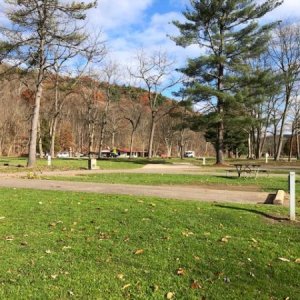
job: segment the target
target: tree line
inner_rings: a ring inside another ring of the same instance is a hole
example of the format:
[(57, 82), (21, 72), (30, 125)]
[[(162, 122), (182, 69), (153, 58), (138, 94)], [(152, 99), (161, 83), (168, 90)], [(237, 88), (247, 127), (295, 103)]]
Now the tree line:
[[(23, 153), (28, 146), (28, 167), (34, 166), (37, 150), (41, 154), (47, 151), (54, 157), (56, 151), (72, 147), (74, 151), (100, 154), (104, 148), (118, 146), (129, 147), (131, 154), (136, 147), (148, 154), (149, 158), (160, 153), (169, 156), (176, 154), (183, 156), (184, 150), (201, 149), (201, 154), (215, 153), (217, 164), (223, 164), (225, 152), (238, 156), (247, 152), (247, 156), (259, 158), (267, 151), (278, 161), (283, 151), (285, 134), (289, 133), (289, 155), (293, 155), (293, 149), (300, 156), (299, 129), (299, 92), (300, 28), (298, 24), (287, 24), (282, 22), (262, 23), (261, 18), (283, 2), (272, 0), (258, 3), (251, 0), (193, 0), (183, 13), (185, 22), (173, 21), (174, 25), (179, 29), (180, 35), (171, 38), (181, 47), (198, 46), (199, 56), (189, 59), (185, 67), (175, 69), (175, 62), (164, 52), (160, 50), (151, 54), (139, 51), (134, 59), (134, 67), (124, 70), (108, 53), (100, 31), (95, 35), (88, 34), (84, 24), (87, 11), (94, 8), (97, 2), (70, 2), (48, 0), (38, 1), (7, 0), (6, 15), (10, 25), (0, 27), (1, 37), (0, 48), (2, 93), (0, 98), (2, 105), (0, 153)], [(174, 90), (180, 83), (181, 89), (173, 94), (177, 101), (169, 99), (163, 96), (167, 90)]]

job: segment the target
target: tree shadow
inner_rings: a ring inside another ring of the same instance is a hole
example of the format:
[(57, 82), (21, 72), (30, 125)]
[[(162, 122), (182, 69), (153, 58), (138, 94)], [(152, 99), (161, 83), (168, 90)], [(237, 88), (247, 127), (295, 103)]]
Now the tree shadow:
[(260, 215), (268, 219), (270, 219), (276, 221), (289, 221), (289, 218), (285, 217), (276, 216), (272, 215), (269, 214), (255, 209), (245, 208), (230, 206), (218, 204), (217, 204), (214, 206), (221, 208), (230, 209), (234, 210), (245, 211), (259, 215)]

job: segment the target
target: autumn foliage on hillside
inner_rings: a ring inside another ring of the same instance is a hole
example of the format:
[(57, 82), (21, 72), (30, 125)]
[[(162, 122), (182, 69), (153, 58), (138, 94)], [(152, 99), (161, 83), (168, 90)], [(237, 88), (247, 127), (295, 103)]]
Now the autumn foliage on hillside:
[[(76, 153), (87, 153), (90, 147), (96, 154), (99, 150), (100, 133), (109, 90), (111, 101), (105, 124), (106, 128), (103, 139), (103, 149), (124, 148), (129, 149), (132, 135), (132, 120), (139, 117), (134, 133), (133, 149), (146, 152), (148, 143), (150, 126), (149, 122), (151, 111), (149, 107), (147, 92), (143, 89), (126, 86), (110, 85), (104, 82), (100, 82), (86, 76), (75, 82), (73, 78), (59, 77), (59, 86), (55, 88), (55, 76), (49, 76), (45, 84), (45, 92), (42, 99), (39, 132), (39, 144), (36, 151), (46, 153), (50, 151), (49, 147), (53, 128), (53, 121), (57, 121), (55, 152), (66, 150)], [(0, 119), (0, 155), (25, 155), (28, 150), (28, 133), (30, 129), (31, 109), (34, 104), (34, 90), (31, 85), (30, 74), (26, 76), (20, 76), (15, 74), (0, 82), (0, 104), (3, 109)], [(194, 132), (187, 128), (182, 132), (179, 125), (182, 120), (175, 114), (170, 113), (162, 117), (159, 121), (154, 141), (154, 155), (176, 156), (180, 155), (180, 148), (195, 150), (203, 154), (208, 147), (200, 133)], [(166, 109), (163, 111), (177, 112), (181, 110), (176, 101), (162, 97), (162, 106)]]

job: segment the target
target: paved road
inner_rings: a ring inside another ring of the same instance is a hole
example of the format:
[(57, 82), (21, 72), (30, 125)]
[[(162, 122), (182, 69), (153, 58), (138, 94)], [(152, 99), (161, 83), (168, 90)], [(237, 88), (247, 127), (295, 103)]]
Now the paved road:
[(264, 203), (268, 197), (268, 193), (262, 192), (243, 191), (221, 190), (216, 190), (198, 187), (168, 186), (128, 185), (122, 184), (104, 184), (94, 183), (72, 182), (45, 180), (29, 179), (9, 178), (2, 178), (0, 181), (0, 187), (20, 188), (24, 188), (44, 190), (59, 190), (64, 191), (87, 192), (110, 194), (119, 194), (145, 196), (153, 196), (172, 199), (188, 200), (209, 201), (226, 202), (247, 203), (251, 204), (260, 203)]

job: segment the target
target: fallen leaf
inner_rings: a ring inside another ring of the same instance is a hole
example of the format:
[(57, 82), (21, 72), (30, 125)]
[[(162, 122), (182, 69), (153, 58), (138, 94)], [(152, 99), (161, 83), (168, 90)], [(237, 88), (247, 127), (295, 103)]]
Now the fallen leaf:
[(71, 249), (71, 246), (63, 246), (62, 250), (64, 251), (65, 250)]
[(144, 253), (144, 250), (142, 249), (138, 249), (136, 250), (135, 250), (134, 254), (137, 255)]
[(178, 276), (179, 275), (181, 276), (185, 274), (185, 270), (183, 268), (179, 268), (176, 272)]
[(198, 256), (194, 256), (195, 261), (196, 260), (200, 260), (200, 257)]
[(199, 283), (198, 281), (193, 281), (191, 285), (191, 288), (194, 289), (201, 289), (202, 287)]
[(118, 274), (117, 275), (116, 277), (121, 280), (124, 280), (124, 274), (120, 274), (122, 273)]
[(278, 259), (284, 262), (290, 262), (290, 260), (286, 258), (280, 257)]
[(159, 290), (159, 286), (158, 285), (154, 285), (151, 287), (153, 292), (155, 292)]
[(172, 292), (169, 292), (166, 294), (166, 298), (169, 299), (173, 299), (173, 298), (175, 295), (176, 294)]
[(295, 260), (295, 264), (296, 263), (300, 264), (300, 258), (298, 258)]
[(13, 241), (14, 240), (14, 236), (6, 236), (5, 239), (7, 241)]
[(131, 284), (127, 284), (123, 286), (122, 289), (122, 290), (126, 289), (131, 286)]
[(255, 274), (251, 272), (249, 272), (249, 274), (251, 277), (255, 277)]
[(224, 277), (224, 282), (226, 283), (230, 283), (230, 281), (231, 281), (229, 277)]
[(194, 235), (194, 233), (190, 231), (183, 231), (182, 234), (183, 235), (187, 237), (192, 236), (190, 235)]

